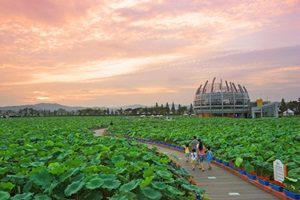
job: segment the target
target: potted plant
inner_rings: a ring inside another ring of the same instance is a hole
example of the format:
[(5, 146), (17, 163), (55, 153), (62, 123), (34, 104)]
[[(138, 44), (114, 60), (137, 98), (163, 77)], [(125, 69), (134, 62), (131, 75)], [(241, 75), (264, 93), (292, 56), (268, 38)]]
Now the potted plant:
[(229, 166), (231, 169), (235, 169), (234, 166), (235, 165), (232, 161), (231, 163), (230, 161)]
[(270, 178), (265, 176), (259, 176), (258, 178), (258, 182), (263, 185), (268, 186), (270, 183)]
[(244, 167), (243, 166), (239, 166), (238, 171), (240, 173), (244, 175), (246, 175), (246, 172)]
[(256, 172), (252, 171), (248, 171), (250, 172), (247, 172), (247, 177), (253, 180), (256, 180)]
[(278, 191), (278, 192), (282, 192), (285, 185), (282, 183), (278, 181), (274, 180), (270, 182), (270, 185), (272, 189)]
[(294, 199), (300, 199), (300, 182), (299, 180), (288, 177), (285, 177), (284, 181), (282, 182), (286, 185), (285, 186), (283, 190), (285, 195)]

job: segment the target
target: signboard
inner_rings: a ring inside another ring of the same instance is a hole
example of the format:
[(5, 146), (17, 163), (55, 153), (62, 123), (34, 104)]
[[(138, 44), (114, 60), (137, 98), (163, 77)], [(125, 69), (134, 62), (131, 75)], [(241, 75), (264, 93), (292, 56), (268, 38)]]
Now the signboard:
[(278, 181), (282, 183), (283, 182), (286, 175), (286, 166), (283, 165), (281, 161), (277, 159), (277, 161), (276, 159), (273, 163), (274, 176), (274, 180)]

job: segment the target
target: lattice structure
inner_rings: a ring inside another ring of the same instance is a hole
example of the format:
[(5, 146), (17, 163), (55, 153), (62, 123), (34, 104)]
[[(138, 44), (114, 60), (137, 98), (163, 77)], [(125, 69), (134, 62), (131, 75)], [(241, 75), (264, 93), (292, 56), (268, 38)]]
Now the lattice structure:
[(194, 100), (194, 107), (195, 113), (199, 116), (221, 116), (242, 117), (246, 117), (250, 116), (250, 99), (247, 91), (245, 87), (238, 84), (237, 85), (231, 82), (222, 82), (222, 78), (219, 83), (215, 83), (215, 77), (210, 85), (207, 80), (203, 87), (202, 85), (197, 89)]

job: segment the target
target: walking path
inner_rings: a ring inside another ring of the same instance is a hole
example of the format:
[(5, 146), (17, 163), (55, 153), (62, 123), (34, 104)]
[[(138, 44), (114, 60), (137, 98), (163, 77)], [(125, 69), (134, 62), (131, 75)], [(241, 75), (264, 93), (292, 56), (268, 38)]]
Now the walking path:
[[(190, 163), (185, 162), (185, 154), (181, 152), (172, 149), (166, 148), (160, 146), (156, 146), (160, 152), (164, 153), (167, 155), (177, 163), (179, 164), (188, 172), (193, 176), (195, 181), (199, 184), (199, 187), (205, 190), (207, 195), (213, 200), (274, 200), (278, 198), (263, 190), (258, 188), (239, 177), (235, 175), (230, 172), (225, 170), (218, 166), (213, 164), (212, 166), (212, 170), (205, 170), (203, 173), (199, 168), (193, 171)], [(104, 129), (95, 130), (95, 136), (100, 136), (104, 134)], [(146, 145), (153, 146), (152, 144), (148, 144)], [(207, 169), (207, 165), (205, 165), (206, 169)]]

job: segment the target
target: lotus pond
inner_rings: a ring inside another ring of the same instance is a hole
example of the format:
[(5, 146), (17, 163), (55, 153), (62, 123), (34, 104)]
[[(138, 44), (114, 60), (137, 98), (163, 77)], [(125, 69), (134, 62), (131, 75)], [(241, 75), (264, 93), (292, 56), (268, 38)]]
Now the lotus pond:
[[(171, 132), (172, 127), (163, 121), (142, 121), (137, 118), (115, 117), (55, 117), (51, 118), (13, 118), (0, 120), (0, 200), (33, 199), (40, 200), (55, 199), (108, 199), (112, 200), (141, 199), (195, 199), (195, 191), (199, 194), (204, 192), (198, 187), (192, 184), (187, 180), (191, 176), (183, 169), (170, 166), (170, 159), (166, 156), (148, 148), (148, 147), (133, 140), (129, 140), (122, 137), (94, 137), (91, 128), (108, 126), (112, 120), (115, 124), (108, 129), (114, 132), (130, 134), (144, 136), (145, 132), (143, 128), (147, 129), (148, 137), (160, 132), (155, 125), (169, 127)], [(173, 129), (172, 134), (178, 134), (178, 140), (172, 140), (180, 142), (179, 138), (183, 136), (181, 131)], [(168, 129), (161, 129), (162, 136)], [(159, 139), (170, 139), (169, 137)]]

